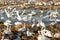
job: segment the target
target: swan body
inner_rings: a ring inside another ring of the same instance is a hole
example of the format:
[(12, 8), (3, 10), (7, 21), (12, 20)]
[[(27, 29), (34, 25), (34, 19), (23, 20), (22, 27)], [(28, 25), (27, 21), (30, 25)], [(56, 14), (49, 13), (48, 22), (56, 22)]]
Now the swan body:
[(15, 25), (19, 25), (23, 23), (20, 22), (15, 22)]
[(60, 38), (60, 33), (55, 33), (54, 36), (56, 38)]

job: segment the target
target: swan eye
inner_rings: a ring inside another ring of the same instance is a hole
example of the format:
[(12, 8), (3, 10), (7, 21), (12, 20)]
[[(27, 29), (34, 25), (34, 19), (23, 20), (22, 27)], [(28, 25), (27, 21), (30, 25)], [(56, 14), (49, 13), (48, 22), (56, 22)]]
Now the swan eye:
[(47, 33), (47, 31), (44, 32)]
[(41, 32), (40, 33), (41, 35)]

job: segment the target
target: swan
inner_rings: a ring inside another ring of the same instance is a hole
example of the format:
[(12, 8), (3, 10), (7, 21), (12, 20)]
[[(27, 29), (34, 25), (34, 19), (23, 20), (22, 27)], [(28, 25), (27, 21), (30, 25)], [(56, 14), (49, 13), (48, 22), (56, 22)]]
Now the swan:
[(18, 25), (22, 24), (22, 22), (16, 22), (13, 24)]
[(40, 40), (51, 40), (51, 39), (43, 35), (38, 35), (37, 39)]
[(17, 17), (16, 17), (20, 22), (22, 19), (20, 15), (19, 16), (19, 11), (16, 10), (12, 12), (16, 12)]
[(36, 2), (35, 5), (44, 5), (40, 2)]
[[(59, 14), (56, 9), (56, 11), (49, 11), (47, 12), (47, 15), (42, 18), (42, 19), (45, 19), (45, 18), (49, 17), (49, 21), (55, 21), (55, 22), (60, 20), (57, 19), (58, 16)], [(51, 17), (54, 17), (54, 19), (51, 19)], [(50, 14), (49, 13), (50, 13)], [(48, 15), (49, 14), (49, 15)]]
[(44, 27), (46, 26), (44, 22), (41, 21), (43, 20), (39, 18), (38, 22), (37, 27), (41, 26)]
[(32, 16), (32, 13), (29, 13), (28, 16)]
[(30, 2), (35, 2), (37, 0), (28, 0), (28, 4), (32, 3)]
[[(23, 15), (25, 12), (25, 11), (24, 9), (20, 16), (21, 19), (22, 20), (24, 21), (28, 21), (26, 20), (28, 19), (26, 15)], [(22, 19), (21, 16), (22, 16), (23, 16)]]
[(14, 8), (11, 13), (13, 14), (11, 15), (14, 15), (13, 12), (16, 12), (17, 17), (16, 17), (20, 22), (22, 19), (20, 15), (19, 16), (19, 11), (15, 8)]
[(51, 40), (51, 39), (43, 35), (38, 35), (37, 39), (40, 40)]
[(38, 19), (38, 23), (35, 25), (38, 27), (40, 27), (40, 22), (39, 24), (40, 21)]
[(53, 33), (51, 31), (44, 29), (42, 31), (41, 29), (41, 34), (46, 36), (50, 37), (54, 36), (52, 35)]
[[(44, 19), (46, 18), (49, 17), (49, 21), (52, 21), (52, 23), (49, 24), (49, 25), (53, 25), (57, 23), (57, 21), (59, 21), (59, 19), (56, 18), (58, 17), (59, 13), (57, 12), (57, 9), (55, 11), (48, 11), (47, 14), (49, 14), (49, 15), (43, 17), (42, 19)], [(51, 19), (53, 17), (54, 19)], [(50, 13), (50, 14), (49, 13)]]
[(42, 28), (45, 28), (46, 26), (44, 22), (40, 21), (40, 26), (42, 26)]
[(12, 33), (11, 30), (4, 30), (4, 33), (7, 34), (11, 34)]
[(36, 12), (32, 11), (32, 13), (31, 11), (32, 15), (36, 15)]
[[(53, 15), (51, 15), (49, 14), (53, 11), (49, 10), (48, 12), (47, 10), (47, 15), (43, 17), (42, 18), (42, 19), (49, 18)], [(42, 13), (43, 13), (43, 12), (42, 11)]]
[(56, 19), (57, 22), (60, 22), (60, 19)]
[(12, 8), (9, 6), (6, 8), (11, 10)]
[(57, 17), (59, 13), (58, 13), (57, 9), (49, 14), (51, 15), (49, 16), (53, 16), (55, 19)]
[(10, 12), (6, 10), (6, 9), (4, 9), (6, 14), (8, 18), (11, 17), (10, 13), (8, 13)]
[[(11, 30), (10, 30), (9, 26), (11, 22), (10, 20), (6, 20), (4, 23), (5, 27), (6, 25), (7, 27), (6, 31), (4, 28), (3, 35), (5, 33), (6, 34), (11, 34)], [(4, 36), (2, 36), (2, 39), (1, 40), (5, 39), (4, 38)]]
[(41, 25), (39, 23), (35, 25), (38, 27)]
[(6, 40), (11, 40), (9, 39), (3, 39)]
[(22, 15), (27, 11), (25, 9), (24, 9), (21, 15)]
[(56, 38), (60, 38), (60, 33), (55, 33), (54, 36)]
[(28, 19), (30, 23), (32, 19), (32, 15), (27, 15), (29, 16)]
[(60, 2), (56, 2), (58, 3), (55, 3), (55, 5), (60, 5)]
[(4, 20), (4, 17), (2, 15), (0, 19)]
[(29, 29), (27, 29), (27, 36), (31, 36), (35, 33), (29, 31)]
[(6, 20), (4, 23), (5, 26), (9, 26), (9, 25), (11, 22), (11, 20)]
[(42, 10), (40, 10), (41, 14), (43, 14), (45, 12)]
[(11, 29), (10, 31), (9, 24), (12, 22), (10, 20), (6, 20), (4, 23), (5, 26), (7, 26), (7, 29), (5, 30), (4, 31), (5, 34), (11, 34)]
[(21, 32), (26, 31), (25, 22), (24, 25), (22, 28), (18, 29), (18, 31), (23, 31)]
[(3, 35), (1, 40), (4, 40), (4, 36)]
[(39, 34), (37, 38), (39, 40), (52, 40), (47, 37), (52, 37), (53, 36), (51, 32), (49, 30), (43, 29), (45, 30), (38, 31)]
[(42, 28), (45, 28), (46, 26), (44, 22), (43, 23), (41, 18), (39, 21), (40, 26), (42, 26)]
[(47, 3), (45, 2), (42, 2), (46, 7)]
[(15, 7), (12, 11), (12, 12), (16, 11), (16, 9)]
[(42, 15), (41, 15), (38, 20), (37, 28), (38, 26), (41, 27), (39, 26), (43, 27), (41, 29), (45, 28), (46, 26), (44, 22), (41, 20), (43, 19)]
[(33, 21), (32, 28), (35, 26), (35, 19), (31, 20)]
[(18, 11), (16, 11), (17, 13), (18, 18), (17, 19), (21, 21), (22, 20), (21, 16), (20, 16)]
[(28, 19), (27, 15), (23, 15), (25, 16), (21, 19), (24, 21), (28, 21)]
[(40, 10), (40, 17), (42, 17), (44, 13), (44, 11), (42, 10)]
[(59, 13), (57, 12), (57, 8), (55, 11), (51, 12), (50, 16), (51, 18), (51, 16), (55, 18), (53, 19), (50, 18), (49, 21), (55, 21), (50, 24), (54, 24), (53, 25), (57, 23), (57, 18)]

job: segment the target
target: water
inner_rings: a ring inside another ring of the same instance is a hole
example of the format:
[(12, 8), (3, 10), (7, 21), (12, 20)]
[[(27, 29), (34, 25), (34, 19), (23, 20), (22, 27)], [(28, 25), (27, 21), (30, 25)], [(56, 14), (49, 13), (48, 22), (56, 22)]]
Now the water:
[[(26, 12), (30, 12), (34, 10), (34, 12), (38, 13), (37, 14), (33, 16), (32, 20), (33, 18), (37, 20), (35, 21), (37, 21), (40, 15), (39, 16), (40, 10), (40, 9), (28, 8), (30, 9), (17, 9), (20, 13), (20, 14), (24, 11), (22, 10), (26, 10)], [(4, 21), (6, 21), (8, 19), (7, 16), (5, 12), (3, 11), (5, 10), (0, 10), (1, 14), (0, 12), (0, 19), (2, 15), (3, 18), (4, 16)], [(9, 20), (13, 21), (11, 22), (13, 23), (20, 20), (16, 19), (18, 18), (13, 17), (11, 18), (9, 18)], [(49, 18), (46, 18), (42, 20), (47, 24), (51, 23), (49, 22)], [(47, 12), (50, 10), (46, 9), (48, 10), (44, 10), (43, 9), (44, 13), (43, 17), (47, 15)], [(59, 13), (60, 13), (60, 9), (57, 9)], [(60, 16), (58, 16), (58, 19), (60, 19)], [(22, 17), (24, 16), (19, 15)], [(23, 22), (25, 21), (20, 21)], [(27, 23), (29, 23), (28, 21)]]
[[(7, 18), (7, 16), (5, 12), (3, 11), (5, 10), (1, 11), (0, 12), (0, 19), (2, 15), (3, 18), (4, 16), (4, 18), (3, 22), (7, 20), (7, 19), (11, 20), (13, 25), (14, 25), (15, 22), (20, 20), (18, 20), (18, 19), (14, 17), (10, 18)], [(25, 8), (26, 12), (30, 12), (34, 10), (37, 14), (33, 16), (32, 20), (33, 19), (36, 19), (36, 22), (40, 16), (39, 13), (40, 13), (40, 9), (28, 8), (30, 9), (26, 9)], [(49, 18), (42, 19), (42, 21), (47, 25), (48, 25), (52, 22), (49, 21)], [(22, 17), (24, 16), (21, 16), (21, 14), (24, 9), (18, 9), (19, 13), (20, 11), (20, 16)], [(47, 15), (47, 12), (50, 10), (44, 10), (44, 14), (43, 17)], [(20, 40), (20, 38), (18, 36), (18, 34), (14, 40)], [(20, 22), (25, 23), (29, 23), (31, 22), (21, 21)], [(58, 9), (59, 14), (60, 13), (60, 9)], [(58, 19), (60, 19), (60, 16), (58, 16)]]

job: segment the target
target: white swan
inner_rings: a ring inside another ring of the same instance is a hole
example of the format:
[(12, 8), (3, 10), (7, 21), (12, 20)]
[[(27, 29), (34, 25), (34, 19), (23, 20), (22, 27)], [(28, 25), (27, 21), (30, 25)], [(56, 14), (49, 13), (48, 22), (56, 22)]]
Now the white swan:
[(32, 3), (30, 2), (35, 2), (37, 0), (28, 0), (28, 4)]
[(30, 23), (32, 19), (32, 15), (27, 15), (29, 16), (28, 19)]
[(40, 40), (52, 40), (50, 38), (46, 37), (43, 35), (38, 35), (37, 39)]
[(40, 27), (40, 21), (38, 19), (38, 23), (35, 25), (38, 27)]
[(36, 11), (35, 13), (34, 10), (30, 13), (32, 13), (32, 15), (36, 15)]
[(10, 20), (6, 20), (4, 23), (5, 26), (10, 26), (8, 25), (12, 22)]
[(46, 16), (44, 17), (42, 17), (44, 12), (41, 10), (40, 9), (41, 14), (39, 19), (38, 22), (37, 27), (40, 26), (42, 26), (42, 28), (45, 28), (46, 26), (44, 22), (42, 22), (42, 19), (46, 18)]
[(35, 33), (29, 31), (29, 28), (27, 31), (27, 36), (31, 36)]
[(56, 2), (58, 3), (54, 3), (54, 5), (60, 5), (60, 2)]
[(11, 40), (9, 39), (3, 39), (6, 40)]
[(16, 8), (12, 11), (13, 12), (11, 13), (16, 12), (17, 17), (16, 17), (20, 22), (22, 20), (21, 15), (20, 17), (19, 12), (20, 11), (16, 10)]
[(11, 30), (4, 30), (4, 33), (7, 34), (11, 34), (12, 33)]
[(12, 12), (16, 11), (16, 9), (15, 7), (12, 11)]
[(51, 12), (50, 16), (51, 18), (51, 16), (55, 18), (53, 19), (50, 18), (50, 21), (54, 21), (53, 24), (56, 24), (57, 22), (57, 18), (59, 13), (57, 12), (57, 8), (54, 12)]
[(20, 22), (16, 22), (13, 24), (18, 25), (23, 24)]
[(17, 18), (20, 22), (22, 19), (20, 15), (19, 16), (19, 11), (16, 11), (18, 18)]
[(2, 15), (0, 19), (4, 20), (4, 17)]
[(52, 33), (48, 30), (44, 29), (45, 30), (41, 30), (38, 37), (36, 38), (39, 40), (51, 40), (47, 37), (52, 37)]
[(6, 9), (4, 9), (6, 14), (8, 18), (11, 17), (10, 13), (8, 13), (10, 12), (6, 10)]
[(60, 19), (56, 19), (57, 22), (60, 22)]
[(6, 20), (6, 22), (4, 22), (4, 25), (7, 26), (7, 29), (5, 30), (4, 31), (5, 34), (11, 34), (11, 29), (10, 31), (9, 24), (12, 22), (10, 20)]
[(19, 12), (20, 11), (16, 10), (16, 8), (14, 8), (11, 13), (13, 14), (13, 12), (16, 12), (17, 17), (16, 17), (20, 22), (22, 20), (21, 15), (20, 17)]
[(40, 2), (36, 2), (35, 5), (44, 5)]
[(3, 35), (1, 40), (4, 40), (4, 36)]
[(44, 28), (46, 27), (45, 23), (41, 20), (43, 19), (39, 19), (38, 22), (37, 27), (40, 26)]
[(40, 27), (41, 25), (44, 29), (46, 27), (45, 23), (41, 21), (43, 20), (40, 19), (39, 21)]
[(49, 37), (52, 37), (52, 32), (48, 30), (44, 29), (45, 30), (41, 30), (41, 34)]
[(24, 25), (22, 28), (18, 29), (18, 31), (23, 31), (21, 32), (26, 31), (25, 22)]
[(11, 9), (10, 10), (12, 9), (9, 5), (7, 9)]
[(55, 19), (57, 17), (59, 13), (58, 13), (57, 9), (49, 14), (51, 15), (49, 16), (53, 16)]
[(24, 9), (21, 15), (22, 15), (26, 12), (25, 9)]
[(39, 23), (35, 25), (38, 27), (41, 25)]
[(54, 36), (56, 38), (60, 38), (60, 33), (55, 33)]
[(35, 26), (35, 19), (31, 20), (33, 21), (32, 28)]
[(23, 15), (25, 16), (21, 19), (24, 21), (28, 21), (28, 19), (27, 15)]

